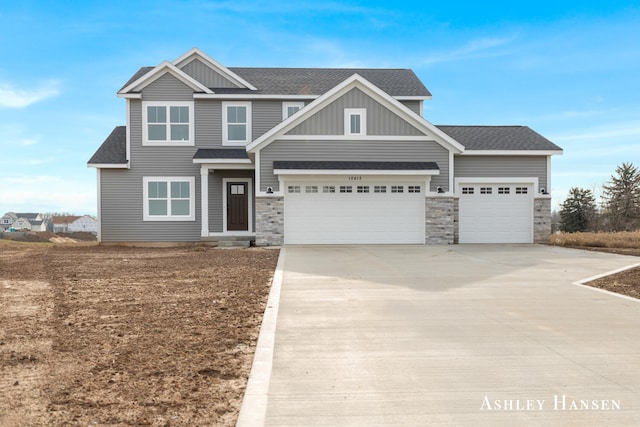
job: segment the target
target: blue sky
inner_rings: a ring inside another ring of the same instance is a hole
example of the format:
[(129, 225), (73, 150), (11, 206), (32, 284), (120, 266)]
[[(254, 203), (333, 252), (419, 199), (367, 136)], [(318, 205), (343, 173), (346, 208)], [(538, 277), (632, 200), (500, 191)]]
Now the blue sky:
[(527, 125), (565, 149), (565, 153), (553, 158), (552, 192), (555, 208), (574, 185), (598, 191), (622, 161), (640, 165), (640, 1), (560, 1), (517, 2), (347, 1), (299, 0), (287, 2), (253, 1), (0, 1), (0, 215), (7, 211), (96, 213), (96, 170), (85, 167), (87, 161), (114, 127), (125, 123), (125, 102), (115, 94), (139, 67), (176, 59), (195, 45), (226, 66), (341, 67), (373, 67), (412, 68), (434, 95), (425, 105), (424, 117), (434, 124)]

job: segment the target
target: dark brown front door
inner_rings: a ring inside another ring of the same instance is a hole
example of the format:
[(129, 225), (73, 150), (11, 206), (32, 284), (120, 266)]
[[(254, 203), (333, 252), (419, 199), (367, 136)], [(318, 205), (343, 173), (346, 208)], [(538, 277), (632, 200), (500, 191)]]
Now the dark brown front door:
[(248, 184), (245, 182), (227, 182), (227, 230), (232, 231), (248, 231)]

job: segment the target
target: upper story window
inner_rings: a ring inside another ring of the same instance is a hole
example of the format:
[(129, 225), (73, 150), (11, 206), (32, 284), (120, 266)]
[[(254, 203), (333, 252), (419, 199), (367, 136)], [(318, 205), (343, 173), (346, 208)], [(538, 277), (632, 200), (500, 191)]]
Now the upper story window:
[(287, 119), (288, 118), (300, 110), (304, 107), (304, 102), (283, 102), (283, 120)]
[(346, 108), (345, 111), (344, 124), (345, 130), (345, 135), (352, 136), (362, 135), (366, 135), (366, 109), (362, 108)]
[(143, 102), (143, 145), (194, 145), (194, 132), (193, 115), (194, 102)]
[(250, 141), (251, 137), (251, 102), (222, 102), (223, 138), (223, 145), (244, 145)]

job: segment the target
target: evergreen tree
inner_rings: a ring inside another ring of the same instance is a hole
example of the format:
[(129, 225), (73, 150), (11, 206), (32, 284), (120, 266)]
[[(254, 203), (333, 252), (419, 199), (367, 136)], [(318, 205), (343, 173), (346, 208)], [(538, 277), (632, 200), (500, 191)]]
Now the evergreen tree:
[(640, 227), (640, 172), (637, 167), (630, 163), (624, 163), (616, 168), (616, 175), (612, 176), (610, 182), (604, 185), (602, 195), (605, 219), (606, 224), (608, 229), (612, 231), (625, 231), (634, 230)]
[(591, 190), (574, 187), (569, 190), (568, 198), (561, 204), (560, 215), (560, 222), (559, 227), (562, 232), (572, 232), (589, 231), (596, 214), (596, 207), (595, 198)]

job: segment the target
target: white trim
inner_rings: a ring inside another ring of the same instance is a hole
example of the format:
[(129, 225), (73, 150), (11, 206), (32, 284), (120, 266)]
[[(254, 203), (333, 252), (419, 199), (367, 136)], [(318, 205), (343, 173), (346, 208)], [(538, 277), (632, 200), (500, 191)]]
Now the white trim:
[(349, 176), (360, 175), (379, 175), (384, 176), (388, 175), (411, 176), (424, 176), (439, 175), (440, 170), (372, 170), (374, 169), (358, 170), (332, 169), (274, 169), (273, 173), (276, 175), (345, 175)]
[(431, 100), (433, 96), (394, 96), (392, 97), (400, 101), (418, 101)]
[(454, 181), (455, 177), (454, 164), (454, 154), (450, 150), (449, 155), (449, 178), (448, 183), (449, 187), (447, 191), (446, 192), (447, 194), (452, 193), (450, 194), (454, 193)]
[(245, 87), (252, 90), (258, 90), (253, 85), (217, 61), (212, 58), (197, 47), (196, 46), (172, 62), (176, 67), (180, 68), (199, 58), (204, 64), (209, 66), (214, 71), (222, 75), (228, 80), (240, 87)]
[(212, 169), (237, 170), (235, 169), (248, 170), (255, 170), (255, 165), (248, 163), (220, 163), (205, 159), (203, 159), (200, 162), (199, 159), (194, 159), (193, 163), (202, 165)]
[[(256, 172), (254, 173), (255, 181), (254, 185), (255, 187), (255, 194), (258, 195), (262, 193), (260, 189), (261, 180), (260, 175), (260, 167), (261, 169), (260, 160), (260, 153), (259, 151), (255, 153), (254, 164), (255, 169), (256, 167)], [(266, 190), (265, 193), (266, 195)]]
[(475, 177), (470, 178), (466, 177), (460, 177), (455, 179), (455, 193), (461, 194), (460, 187), (465, 184), (480, 184), (484, 183), (491, 184), (529, 184), (533, 185), (533, 192), (532, 197), (538, 197), (539, 189), (539, 181), (538, 177), (483, 177), (485, 178)]
[(551, 195), (551, 156), (547, 156), (546, 167), (547, 168), (546, 175), (546, 189), (545, 189), (548, 195)]
[(564, 150), (466, 150), (459, 155), (480, 155), (485, 156), (489, 155), (504, 156), (541, 156), (562, 155)]
[(152, 83), (167, 73), (169, 73), (196, 92), (213, 93), (210, 89), (200, 83), (168, 61), (163, 61), (163, 62), (147, 73), (117, 93), (120, 96), (125, 97), (127, 93), (135, 89), (136, 92), (140, 92), (145, 87)]
[(131, 139), (131, 103), (129, 99), (125, 100), (126, 106), (126, 123), (125, 138), (126, 152), (127, 168), (130, 169), (131, 157), (131, 145), (130, 147)]
[[(222, 235), (237, 235), (239, 236), (254, 235), (255, 231), (253, 228), (253, 191), (252, 178), (223, 178), (222, 181), (223, 204), (222, 208), (223, 224), (223, 231)], [(227, 230), (227, 186), (228, 182), (247, 182), (248, 212), (248, 231)]]
[(90, 167), (100, 169), (128, 169), (129, 167), (128, 163), (122, 164), (103, 164), (93, 163), (95, 164), (88, 163), (86, 167)]
[(270, 94), (214, 94), (194, 93), (194, 99), (217, 99), (252, 100), (260, 99), (265, 100), (269, 99), (270, 100), (312, 100), (321, 96), (319, 95), (292, 95)]
[[(195, 146), (195, 103), (192, 101), (172, 101), (168, 102), (156, 101), (142, 101), (142, 146)], [(148, 107), (155, 107), (166, 107), (166, 123), (167, 139), (163, 141), (155, 140), (152, 141), (148, 140)], [(189, 111), (189, 120), (188, 124), (189, 128), (189, 140), (171, 140), (170, 137), (171, 128), (170, 115), (170, 107), (188, 107)]]
[[(366, 108), (344, 108), (344, 136), (358, 136), (362, 137), (367, 135), (366, 114)], [(359, 128), (360, 126), (359, 132), (353, 132), (351, 125), (351, 119), (354, 115), (360, 118)]]
[(97, 242), (102, 242), (102, 226), (101, 228), (102, 221), (102, 217), (101, 210), (102, 206), (101, 199), (101, 171), (98, 169), (96, 169), (97, 179), (97, 216), (96, 214), (97, 220)]
[(278, 140), (300, 140), (309, 141), (313, 140), (320, 141), (354, 141), (363, 140), (375, 142), (381, 141), (385, 142), (392, 141), (401, 141), (410, 142), (414, 141), (423, 142), (435, 142), (434, 139), (425, 135), (419, 136), (397, 136), (391, 135), (387, 136), (383, 135), (307, 135), (293, 135), (290, 134), (286, 135), (282, 135), (277, 137)]
[[(196, 195), (195, 177), (191, 176), (174, 176), (170, 177), (144, 176), (143, 179), (143, 221), (167, 222), (176, 221), (196, 221), (195, 203)], [(149, 215), (148, 194), (148, 182), (167, 182), (167, 200), (170, 201), (171, 182), (190, 182), (189, 197), (189, 216), (173, 216), (169, 213), (170, 203), (167, 204), (168, 212), (166, 216)]]
[(193, 159), (193, 164), (237, 164), (239, 165), (252, 164), (251, 159), (208, 159), (205, 158), (201, 159)]
[(302, 122), (353, 88), (359, 88), (375, 100), (382, 103), (385, 107), (402, 118), (410, 124), (427, 135), (434, 135), (435, 141), (447, 149), (459, 153), (464, 152), (464, 146), (459, 143), (419, 115), (359, 75), (354, 74), (309, 104), (301, 112), (282, 122), (247, 145), (247, 151), (254, 152), (261, 149), (289, 131)]
[(129, 93), (125, 94), (119, 93), (118, 92), (117, 97), (127, 99), (142, 99), (142, 94), (140, 93)]
[(201, 184), (200, 188), (201, 200), (201, 237), (207, 237), (209, 234), (209, 196), (208, 192), (209, 186), (209, 168), (203, 165), (200, 170)]
[[(250, 101), (244, 102), (235, 101), (237, 102), (222, 102), (222, 146), (244, 146), (251, 141), (252, 135), (252, 104)], [(228, 141), (228, 137), (227, 108), (230, 107), (246, 107), (246, 138), (243, 140)]]
[[(286, 101), (282, 103), (282, 119), (285, 120), (305, 107), (304, 101)], [(291, 107), (298, 107), (298, 110), (294, 113), (290, 115), (288, 115), (288, 108)]]

